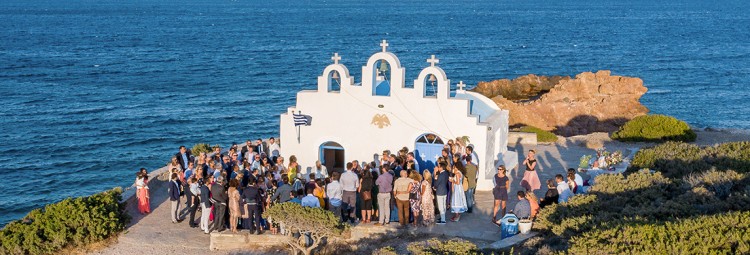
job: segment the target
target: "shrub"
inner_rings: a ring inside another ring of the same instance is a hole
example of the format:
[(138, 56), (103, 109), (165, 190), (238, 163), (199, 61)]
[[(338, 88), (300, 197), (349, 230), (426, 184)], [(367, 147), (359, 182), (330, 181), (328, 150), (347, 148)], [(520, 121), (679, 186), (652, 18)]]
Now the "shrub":
[(407, 249), (412, 255), (450, 255), (477, 254), (481, 254), (478, 250), (476, 245), (468, 241), (462, 239), (456, 238), (445, 241), (446, 240), (440, 240), (436, 238), (432, 238), (426, 241), (415, 242), (408, 244)]
[(672, 178), (679, 178), (697, 172), (702, 172), (710, 170), (714, 167), (720, 170), (732, 169), (741, 173), (746, 173), (750, 172), (750, 142), (746, 141), (744, 142), (738, 142), (726, 143), (702, 148), (696, 145), (677, 142), (669, 142), (650, 148), (642, 149), (637, 152), (631, 162), (629, 171), (633, 171), (644, 168), (654, 169), (661, 172), (666, 176)]
[[(729, 211), (750, 211), (749, 177), (745, 174), (739, 174), (733, 170), (715, 171), (682, 179), (670, 179), (657, 172), (640, 171), (626, 175), (600, 175), (596, 177), (595, 184), (588, 194), (575, 196), (566, 203), (552, 205), (541, 211), (534, 226), (536, 229), (558, 236), (550, 239), (558, 238), (570, 242), (563, 245), (557, 245), (557, 250), (567, 249), (574, 245), (573, 240), (581, 241), (582, 236), (589, 238), (597, 233), (611, 233), (606, 231), (637, 225), (657, 225), (686, 218), (723, 213)], [(688, 244), (678, 239), (668, 239), (663, 242), (677, 247)], [(603, 254), (615, 254), (630, 253), (628, 249), (623, 248), (619, 250), (610, 250), (602, 251)], [(658, 238), (653, 235), (635, 236), (640, 239)], [(642, 242), (661, 242), (659, 238)], [(548, 245), (547, 243), (538, 243), (538, 247)], [(600, 239), (600, 243), (607, 243), (607, 239)], [(710, 224), (699, 228), (711, 228)]]
[(681, 220), (674, 222), (656, 222), (645, 224), (623, 225), (613, 228), (588, 232), (579, 237), (572, 238), (569, 252), (573, 254), (746, 254), (750, 253), (750, 212), (733, 212), (707, 216), (701, 216), (686, 220)]
[(372, 253), (374, 255), (398, 255), (398, 254), (394, 248), (389, 246), (385, 246), (387, 247), (383, 247), (377, 250)]
[(537, 135), (537, 141), (543, 143), (553, 143), (557, 141), (557, 137), (554, 133), (547, 131), (541, 129), (533, 126), (525, 126), (518, 129), (519, 132), (536, 133)]
[(617, 131), (612, 134), (610, 138), (617, 140), (627, 142), (650, 142), (679, 141), (690, 142), (695, 141), (696, 135), (694, 131), (690, 129), (689, 125), (683, 121), (677, 119), (673, 117), (664, 115), (646, 115), (639, 116), (627, 122)]
[[(320, 246), (323, 240), (328, 238), (341, 236), (346, 228), (332, 212), (319, 208), (303, 207), (298, 203), (285, 202), (287, 203), (276, 204), (262, 214), (264, 217), (275, 223), (283, 223), (285, 230), (285, 234), (287, 238), (287, 242), (295, 252), (300, 251), (307, 255), (311, 254), (313, 250)], [(300, 233), (307, 233), (314, 242), (310, 245), (306, 245), (303, 237)]]
[(104, 240), (113, 236), (123, 230), (129, 218), (125, 211), (125, 204), (120, 202), (122, 190), (118, 188), (85, 197), (68, 198), (57, 203), (47, 205), (42, 209), (35, 209), (22, 219), (8, 224), (4, 229), (0, 230), (0, 254), (52, 254), (66, 247), (77, 247)]
[(197, 155), (200, 155), (200, 153), (207, 153), (207, 154), (212, 152), (212, 149), (210, 145), (206, 143), (198, 143), (193, 146), (191, 150), (191, 154), (196, 156), (197, 158)]
[(715, 169), (708, 171), (708, 172), (693, 174), (684, 178), (687, 183), (692, 187), (702, 187), (716, 196), (722, 199), (727, 198), (731, 193), (734, 187), (738, 185), (746, 176), (745, 174), (741, 174), (731, 170), (724, 172), (719, 171)]

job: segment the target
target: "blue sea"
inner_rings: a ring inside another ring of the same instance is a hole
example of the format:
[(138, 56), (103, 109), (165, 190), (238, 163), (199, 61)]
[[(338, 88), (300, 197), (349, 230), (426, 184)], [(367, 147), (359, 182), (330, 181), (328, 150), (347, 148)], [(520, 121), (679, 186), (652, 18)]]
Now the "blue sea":
[(407, 70), (407, 81), (414, 79), (430, 54), (436, 54), (450, 79), (468, 84), (529, 74), (572, 75), (585, 71), (612, 70), (613, 74), (640, 77), (650, 91), (640, 100), (654, 113), (673, 115), (697, 127), (750, 129), (750, 1), (618, 1), (614, 0), (526, 1), (481, 0), (477, 1), (329, 1), (224, 1), (106, 0), (72, 1), (4, 0), (0, 2), (0, 189), (0, 225), (21, 217), (34, 208), (69, 197), (88, 195), (117, 186), (130, 186), (139, 167), (155, 169), (165, 165), (178, 146), (206, 142), (223, 144), (278, 135), (278, 115), (294, 104), (297, 91), (316, 88), (316, 79), (336, 51), (359, 82), (361, 67), (372, 53), (380, 50), (379, 41), (387, 39)]

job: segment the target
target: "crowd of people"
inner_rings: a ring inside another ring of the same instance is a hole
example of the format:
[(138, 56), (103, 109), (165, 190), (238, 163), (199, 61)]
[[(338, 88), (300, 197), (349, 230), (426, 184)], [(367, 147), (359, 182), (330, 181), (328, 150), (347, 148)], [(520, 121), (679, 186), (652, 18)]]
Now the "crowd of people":
[[(352, 161), (345, 164), (345, 170), (329, 169), (318, 161), (306, 174), (302, 172), (295, 156), (290, 155), (287, 163), (273, 137), (266, 142), (260, 140), (246, 142), (245, 146), (232, 145), (226, 151), (215, 145), (213, 152), (194, 155), (182, 145), (168, 165), (170, 179), (168, 189), (171, 221), (176, 224), (187, 218), (190, 227), (199, 228), (206, 234), (217, 231), (246, 229), (256, 234), (268, 231), (275, 233), (284, 229), (270, 219), (263, 219), (262, 212), (275, 204), (288, 202), (329, 210), (344, 222), (381, 226), (397, 222), (400, 227), (415, 227), (459, 221), (463, 213), (472, 213), (474, 205), (474, 193), (477, 185), (478, 171), (476, 154), (471, 146), (449, 140), (436, 161), (434, 169), (420, 169), (413, 153), (405, 147), (394, 153), (384, 149), (379, 161), (367, 162)], [(511, 211), (520, 218), (534, 218), (541, 208), (552, 203), (565, 202), (576, 190), (580, 176), (570, 172), (567, 181), (559, 174), (555, 180), (547, 181), (548, 190), (544, 198), (538, 200), (533, 191), (542, 188), (536, 170), (536, 160), (532, 149), (523, 162), (526, 171), (521, 182), (523, 190), (516, 192), (519, 201)], [(498, 211), (505, 216), (510, 186), (507, 169), (501, 165), (493, 179), (495, 185), (492, 193), (495, 199), (492, 222), (497, 222)], [(149, 213), (148, 175), (144, 168), (137, 173), (136, 184), (139, 211), (144, 214)], [(184, 200), (185, 209), (179, 210)]]

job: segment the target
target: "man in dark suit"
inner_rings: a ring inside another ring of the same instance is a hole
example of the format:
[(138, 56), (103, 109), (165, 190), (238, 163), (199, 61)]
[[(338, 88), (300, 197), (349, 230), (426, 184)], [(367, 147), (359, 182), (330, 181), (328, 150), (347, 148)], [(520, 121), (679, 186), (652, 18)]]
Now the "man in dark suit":
[(247, 140), (245, 146), (241, 147), (241, 149), (239, 157), (240, 161), (247, 160), (247, 153), (252, 150), (254, 150), (251, 140)]
[(445, 220), (446, 210), (447, 194), (448, 196), (449, 187), (448, 185), (450, 176), (447, 170), (447, 164), (444, 162), (440, 162), (435, 168), (435, 179), (433, 187), (434, 187), (437, 200), (438, 208), (440, 215), (440, 220), (436, 221), (436, 224), (446, 224)]
[(179, 151), (175, 156), (177, 159), (183, 172), (188, 169), (188, 163), (190, 162), (191, 154), (186, 148), (185, 146), (179, 146)]
[(212, 231), (220, 232), (225, 230), (225, 216), (228, 200), (228, 196), (226, 191), (224, 187), (224, 178), (220, 176), (217, 180), (215, 184), (211, 186), (211, 190), (212, 198), (215, 202), (213, 203), (214, 207), (214, 220), (210, 229)]
[(190, 202), (188, 207), (189, 217), (189, 226), (192, 228), (196, 228), (197, 226), (195, 222), (195, 218), (196, 212), (199, 206), (200, 200), (199, 201), (200, 193), (200, 185), (196, 177), (192, 177), (187, 181), (188, 185), (185, 192), (187, 200)]
[(177, 173), (172, 173), (171, 176), (168, 188), (168, 192), (171, 205), (171, 211), (170, 211), (172, 223), (177, 223), (181, 221), (179, 217), (179, 213), (180, 193), (180, 186), (177, 181), (178, 177)]
[(241, 197), (245, 202), (247, 206), (248, 210), (249, 217), (243, 220), (243, 228), (247, 229), (255, 234), (261, 234), (261, 230), (262, 228), (260, 222), (261, 217), (260, 213), (260, 209), (262, 205), (262, 201), (261, 192), (258, 186), (261, 182), (257, 181), (252, 183), (242, 191)]
[(254, 151), (258, 154), (262, 154), (269, 155), (268, 148), (268, 146), (263, 143), (262, 139), (258, 138), (256, 142), (256, 147), (255, 145)]
[(199, 183), (200, 187), (200, 201), (202, 212), (200, 220), (200, 227), (203, 232), (207, 235), (210, 231), (209, 224), (209, 220), (212, 203), (210, 200), (210, 191), (208, 187), (204, 183), (210, 183), (213, 178), (212, 174), (206, 180)]

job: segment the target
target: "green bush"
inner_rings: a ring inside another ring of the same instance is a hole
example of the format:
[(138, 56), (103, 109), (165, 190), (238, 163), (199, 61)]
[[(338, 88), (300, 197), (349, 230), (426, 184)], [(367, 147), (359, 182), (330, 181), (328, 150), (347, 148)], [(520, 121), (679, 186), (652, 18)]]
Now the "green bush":
[(476, 245), (468, 241), (462, 239), (456, 238), (448, 240), (441, 240), (436, 238), (432, 238), (426, 241), (414, 242), (408, 244), (407, 249), (412, 255), (448, 255), (481, 254)]
[(653, 174), (639, 172), (626, 177), (622, 175), (600, 175), (596, 177), (595, 182), (588, 194), (574, 196), (567, 203), (551, 205), (540, 212), (533, 227), (551, 231), (557, 235), (572, 236), (608, 224), (616, 224), (623, 220), (633, 220), (643, 217), (666, 219), (675, 215), (670, 210), (674, 208), (660, 206), (664, 199), (670, 196), (670, 190), (676, 185), (670, 180), (657, 173)]
[(547, 131), (541, 129), (533, 126), (525, 126), (518, 129), (516, 130), (520, 132), (535, 133), (537, 134), (537, 141), (543, 143), (553, 143), (557, 141), (557, 137), (554, 133)]
[(129, 217), (125, 212), (125, 204), (120, 202), (122, 190), (118, 188), (85, 197), (69, 198), (59, 202), (47, 205), (42, 209), (35, 209), (22, 219), (9, 223), (4, 229), (0, 230), (0, 254), (53, 254), (67, 247), (78, 247), (107, 239), (115, 235), (124, 229)]
[(617, 131), (612, 134), (610, 138), (617, 140), (627, 142), (651, 142), (678, 141), (691, 142), (696, 140), (696, 133), (690, 128), (688, 124), (671, 116), (661, 115), (643, 115), (635, 118), (627, 122)]
[(650, 148), (642, 149), (637, 152), (631, 162), (630, 171), (646, 168), (662, 172), (666, 176), (672, 178), (679, 178), (697, 172), (702, 172), (710, 170), (714, 167), (720, 170), (732, 169), (742, 173), (750, 172), (750, 142), (747, 141), (743, 142), (738, 142), (726, 143), (702, 148), (696, 145), (676, 142), (669, 142)]
[[(285, 234), (287, 237), (287, 243), (295, 252), (300, 251), (307, 255), (311, 254), (314, 249), (321, 245), (323, 240), (328, 238), (341, 236), (346, 229), (346, 226), (340, 222), (340, 218), (336, 216), (330, 211), (319, 208), (303, 207), (299, 204), (290, 202), (276, 204), (263, 213), (263, 217), (274, 223), (283, 223), (285, 230)], [(311, 245), (306, 245), (300, 233), (308, 233), (313, 242)]]
[(191, 154), (196, 156), (196, 157), (202, 153), (208, 153), (212, 152), (212, 149), (210, 145), (206, 143), (198, 143), (193, 146), (191, 150)]
[(668, 142), (638, 152), (631, 163), (631, 167), (626, 174), (606, 174), (597, 176), (588, 194), (575, 196), (566, 203), (547, 206), (539, 214), (533, 227), (542, 233), (542, 240), (523, 246), (522, 254), (553, 251), (577, 254), (688, 254), (718, 253), (723, 254), (748, 254), (750, 216), (747, 212), (750, 208), (750, 142), (734, 142), (705, 147), (676, 142)]
[(576, 254), (746, 254), (750, 253), (750, 212), (733, 212), (707, 216), (701, 216), (685, 220), (679, 220), (675, 222), (623, 225), (613, 228), (588, 232), (581, 236), (572, 238), (569, 253)]
[(372, 253), (374, 255), (398, 255), (398, 254), (394, 248), (390, 246), (385, 246), (387, 247), (383, 247), (377, 250)]

